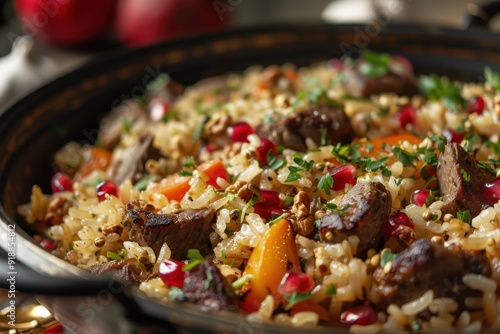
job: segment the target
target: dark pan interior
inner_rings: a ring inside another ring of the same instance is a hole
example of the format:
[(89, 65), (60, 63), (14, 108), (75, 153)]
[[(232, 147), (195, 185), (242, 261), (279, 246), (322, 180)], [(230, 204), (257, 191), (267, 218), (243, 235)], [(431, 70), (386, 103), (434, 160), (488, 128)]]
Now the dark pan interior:
[[(325, 25), (303, 26), (286, 26), (244, 29), (174, 41), (134, 51), (110, 55), (53, 82), (33, 93), (0, 116), (0, 221), (0, 231), (5, 234), (7, 224), (17, 223), (17, 238), (27, 244), (32, 244), (33, 229), (16, 214), (17, 205), (28, 202), (33, 183), (40, 185), (45, 192), (49, 192), (49, 183), (52, 172), (51, 161), (56, 150), (70, 140), (92, 143), (96, 138), (98, 119), (119, 102), (133, 95), (142, 93), (146, 84), (160, 72), (167, 72), (175, 79), (185, 84), (189, 84), (203, 78), (231, 71), (240, 71), (254, 64), (281, 64), (287, 62), (303, 65), (347, 54), (354, 56), (361, 50), (367, 48), (374, 50), (405, 55), (413, 62), (417, 73), (436, 73), (449, 76), (454, 79), (473, 81), (482, 80), (483, 67), (488, 66), (500, 71), (500, 38), (495, 34), (479, 31), (454, 31), (420, 27), (388, 27), (376, 33), (362, 25), (329, 26)], [(63, 272), (69, 272), (71, 266), (46, 253), (36, 260), (50, 259), (52, 265), (59, 266)], [(30, 253), (19, 249), (19, 260), (36, 267)]]

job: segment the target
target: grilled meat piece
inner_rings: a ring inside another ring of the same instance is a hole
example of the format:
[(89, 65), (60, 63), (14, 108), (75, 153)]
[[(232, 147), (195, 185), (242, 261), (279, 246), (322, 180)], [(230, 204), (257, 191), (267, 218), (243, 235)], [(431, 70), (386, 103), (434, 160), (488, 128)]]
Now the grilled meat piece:
[(256, 132), (260, 137), (269, 139), (278, 145), (284, 145), (296, 151), (303, 152), (307, 152), (306, 138), (311, 138), (318, 147), (321, 143), (322, 132), (326, 131), (326, 142), (330, 144), (343, 143), (351, 142), (353, 133), (350, 121), (342, 108), (333, 106), (323, 105), (316, 105), (288, 117), (279, 117), (273, 122), (265, 124), (261, 124), (256, 127)]
[(214, 264), (207, 261), (205, 261), (186, 273), (184, 284), (182, 289), (184, 293), (179, 300), (195, 304), (212, 311), (218, 311), (223, 310), (234, 311), (238, 310), (238, 298), (231, 285)]
[(385, 274), (383, 268), (377, 268), (374, 274), (374, 278), (377, 284), (376, 292), (380, 299), (378, 305), (383, 311), (390, 304), (402, 305), (417, 298), (430, 289), (434, 291), (434, 298), (446, 297), (461, 300), (474, 293), (461, 282), (461, 277), (466, 274), (473, 273), (487, 276), (491, 275), (491, 266), (484, 252), (476, 251), (466, 251), (455, 245), (446, 248), (427, 239), (419, 239), (413, 243), (393, 260), (391, 270)]
[(113, 275), (115, 278), (126, 281), (129, 284), (134, 284), (143, 282), (155, 277), (155, 275), (150, 272), (152, 268), (151, 264), (147, 267), (141, 262), (134, 258), (122, 260), (119, 261), (115, 260), (111, 261), (101, 264), (91, 266), (90, 269), (91, 272), (97, 275), (101, 275), (109, 273)]
[(447, 143), (444, 151), (439, 157), (439, 162), (437, 168), (437, 178), (444, 204), (441, 210), (443, 214), (449, 213), (454, 215), (458, 212), (470, 209), (471, 217), (478, 216), (484, 206), (488, 204), (482, 193), (482, 188), (485, 183), (496, 177), (485, 169), (478, 167), (476, 162), (458, 143)]
[(172, 258), (179, 260), (186, 259), (188, 249), (198, 249), (204, 254), (208, 254), (212, 252), (212, 247), (209, 238), (210, 233), (213, 231), (212, 226), (215, 221), (215, 212), (212, 208), (194, 209), (188, 209), (179, 213), (167, 214), (157, 214), (151, 211), (141, 208), (139, 200), (129, 203), (126, 207), (126, 215), (123, 223), (129, 235), (130, 240), (137, 242), (140, 246), (150, 246), (157, 256), (163, 244), (166, 242), (172, 251)]
[(360, 240), (357, 251), (356, 256), (363, 256), (369, 248), (375, 247), (379, 241), (382, 235), (381, 230), (385, 220), (387, 219), (391, 211), (392, 199), (390, 194), (382, 183), (376, 182), (358, 183), (345, 194), (338, 206), (341, 211), (345, 208), (345, 212), (340, 213), (332, 212), (327, 213), (321, 220), (321, 224), (319, 228), (320, 238), (322, 242), (336, 243), (341, 242), (351, 235), (356, 235)]

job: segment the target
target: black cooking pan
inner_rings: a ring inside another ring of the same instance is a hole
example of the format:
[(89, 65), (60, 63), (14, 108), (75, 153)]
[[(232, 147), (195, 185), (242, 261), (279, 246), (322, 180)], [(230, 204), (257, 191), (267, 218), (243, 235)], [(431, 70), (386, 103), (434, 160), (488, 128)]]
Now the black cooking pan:
[(16, 206), (28, 202), (32, 184), (39, 184), (46, 193), (50, 191), (51, 161), (56, 150), (69, 141), (93, 143), (97, 133), (97, 124), (100, 117), (123, 100), (144, 92), (146, 84), (161, 72), (166, 72), (182, 83), (189, 84), (206, 77), (244, 69), (254, 64), (281, 64), (287, 62), (303, 65), (344, 55), (354, 56), (362, 50), (367, 49), (405, 55), (414, 65), (417, 73), (436, 73), (460, 80), (473, 81), (481, 80), (484, 67), (489, 66), (496, 71), (500, 71), (500, 36), (481, 30), (460, 31), (421, 27), (397, 26), (380, 27), (373, 22), (367, 25), (295, 25), (242, 29), (169, 42), (142, 49), (108, 56), (52, 82), (25, 98), (0, 116), (0, 245), (7, 251), (10, 240), (16, 245), (14, 268), (8, 268), (5, 254), (1, 262), (0, 286), (9, 289), (7, 278), (14, 275), (16, 291), (25, 291), (41, 295), (40, 299), (66, 327), (68, 332), (91, 333), (134, 332), (140, 328), (142, 333), (159, 332), (239, 332), (246, 333), (261, 332), (288, 333), (291, 329), (249, 322), (242, 316), (231, 314), (215, 315), (199, 311), (195, 306), (174, 303), (162, 304), (147, 298), (138, 290), (106, 278), (98, 278), (46, 252), (35, 243), (32, 237), (35, 230), (17, 214)]

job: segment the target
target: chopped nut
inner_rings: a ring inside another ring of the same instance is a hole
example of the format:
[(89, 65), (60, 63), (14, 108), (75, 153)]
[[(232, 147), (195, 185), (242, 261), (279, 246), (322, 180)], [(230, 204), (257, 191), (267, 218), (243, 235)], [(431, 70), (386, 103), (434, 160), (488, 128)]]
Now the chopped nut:
[(106, 236), (110, 235), (110, 234), (114, 233), (118, 235), (121, 235), (123, 231), (124, 227), (120, 225), (116, 224), (104, 224), (102, 228), (102, 233)]
[(488, 246), (491, 247), (495, 246), (496, 242), (495, 239), (491, 238), (488, 238), (487, 243)]
[(226, 190), (228, 192), (232, 193), (236, 193), (247, 184), (245, 181), (238, 180), (233, 184), (227, 187)]
[(392, 261), (388, 262), (387, 262), (384, 267), (383, 270), (385, 274), (389, 273), (391, 271), (392, 267)]
[(101, 247), (104, 246), (105, 242), (105, 239), (101, 237), (97, 237), (94, 241), (94, 245), (97, 247)]
[(207, 136), (220, 135), (218, 134), (224, 133), (231, 122), (231, 118), (228, 114), (223, 112), (219, 112), (212, 115), (210, 119), (207, 122), (204, 127), (204, 134)]
[(247, 187), (252, 193), (258, 195), (256, 196), (260, 196), (261, 192), (260, 188), (258, 186), (253, 183), (249, 183), (248, 185), (247, 183)]
[(443, 220), (445, 222), (449, 222), (455, 217), (452, 214), (448, 213), (444, 215)]
[(247, 202), (250, 201), (251, 197), (252, 197), (253, 193), (247, 186), (240, 188), (237, 193), (238, 197), (239, 197), (245, 201)]
[(310, 201), (308, 195), (303, 191), (299, 191), (294, 198), (294, 203), (291, 211), (295, 214), (296, 218), (297, 227), (297, 231), (300, 235), (307, 236), (311, 234), (314, 230), (314, 218), (309, 212)]
[(431, 211), (426, 211), (422, 214), (422, 218), (427, 221), (429, 221), (433, 219), (433, 215)]
[(62, 197), (56, 197), (51, 200), (47, 208), (47, 211), (43, 220), (50, 225), (58, 225), (63, 222), (63, 218), (67, 211), (66, 204), (68, 200)]
[(315, 212), (314, 217), (315, 219), (319, 219), (323, 218), (326, 214), (327, 213), (323, 210), (319, 210)]
[(374, 267), (375, 267), (379, 266), (380, 262), (380, 254), (375, 254), (374, 256), (370, 258), (370, 264)]
[(440, 236), (433, 236), (431, 239), (431, 241), (437, 244), (442, 245), (444, 244), (444, 241), (442, 237)]
[(326, 232), (325, 237), (327, 240), (332, 240), (334, 237), (332, 232), (331, 231), (327, 231), (329, 232)]

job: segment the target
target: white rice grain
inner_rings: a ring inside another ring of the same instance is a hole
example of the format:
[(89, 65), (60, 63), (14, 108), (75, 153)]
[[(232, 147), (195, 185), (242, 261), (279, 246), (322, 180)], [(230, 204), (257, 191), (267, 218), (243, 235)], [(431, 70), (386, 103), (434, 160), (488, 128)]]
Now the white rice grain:
[(433, 290), (428, 290), (428, 291), (424, 293), (421, 297), (414, 300), (403, 305), (402, 305), (401, 309), (404, 314), (408, 316), (411, 315), (415, 315), (424, 310), (430, 305), (433, 299), (434, 295)]
[(472, 274), (467, 274), (462, 277), (462, 282), (471, 288), (477, 290), (487, 293), (494, 293), (497, 288), (497, 283), (493, 280), (485, 276), (471, 273)]

